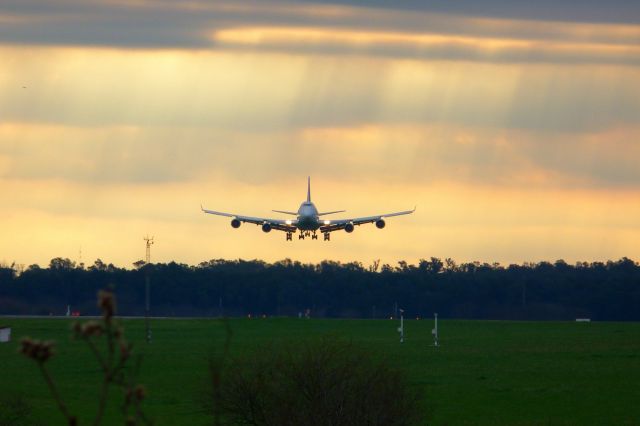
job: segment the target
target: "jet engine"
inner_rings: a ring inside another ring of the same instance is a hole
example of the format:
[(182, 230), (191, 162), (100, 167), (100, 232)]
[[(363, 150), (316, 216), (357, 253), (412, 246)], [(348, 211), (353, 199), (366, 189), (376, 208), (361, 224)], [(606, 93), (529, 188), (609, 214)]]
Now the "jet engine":
[(262, 226), (262, 228), (263, 232), (267, 233), (271, 231), (272, 227), (269, 223), (264, 223)]
[(384, 228), (386, 224), (384, 220), (382, 219), (378, 219), (375, 223), (375, 224), (378, 229), (382, 229)]
[(351, 223), (349, 223), (345, 225), (344, 230), (348, 233), (354, 232), (353, 231), (354, 229), (354, 225)]
[(231, 226), (234, 228), (239, 228), (241, 224), (240, 220), (234, 218), (231, 222)]

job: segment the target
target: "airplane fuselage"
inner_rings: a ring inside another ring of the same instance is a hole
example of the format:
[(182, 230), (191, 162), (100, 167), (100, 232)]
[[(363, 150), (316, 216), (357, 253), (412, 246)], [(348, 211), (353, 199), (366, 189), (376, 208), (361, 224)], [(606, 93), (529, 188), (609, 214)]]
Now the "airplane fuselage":
[(308, 231), (315, 231), (320, 228), (321, 222), (319, 218), (318, 211), (314, 204), (309, 201), (304, 201), (300, 206), (298, 210), (297, 223), (297, 228), (301, 230)]

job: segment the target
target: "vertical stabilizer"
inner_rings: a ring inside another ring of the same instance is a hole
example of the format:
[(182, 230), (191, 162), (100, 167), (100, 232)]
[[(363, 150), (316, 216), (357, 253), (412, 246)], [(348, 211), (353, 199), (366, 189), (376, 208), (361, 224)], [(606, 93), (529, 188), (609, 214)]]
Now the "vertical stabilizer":
[(308, 177), (308, 187), (307, 198), (307, 202), (311, 202), (311, 198), (310, 185), (310, 177)]

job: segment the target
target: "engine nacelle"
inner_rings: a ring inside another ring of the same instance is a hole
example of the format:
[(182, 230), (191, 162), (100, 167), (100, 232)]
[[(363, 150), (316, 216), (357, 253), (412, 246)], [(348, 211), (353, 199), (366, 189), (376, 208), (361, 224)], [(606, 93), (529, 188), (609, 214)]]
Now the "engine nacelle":
[(241, 224), (240, 220), (234, 218), (231, 222), (231, 226), (234, 228), (239, 228)]
[(267, 233), (271, 231), (272, 227), (269, 223), (264, 223), (262, 226), (262, 228), (263, 232)]
[(354, 225), (351, 223), (349, 223), (345, 225), (344, 230), (348, 233), (350, 233), (354, 231)]
[(384, 228), (386, 224), (384, 220), (382, 219), (378, 219), (375, 223), (375, 224), (378, 229), (382, 229)]

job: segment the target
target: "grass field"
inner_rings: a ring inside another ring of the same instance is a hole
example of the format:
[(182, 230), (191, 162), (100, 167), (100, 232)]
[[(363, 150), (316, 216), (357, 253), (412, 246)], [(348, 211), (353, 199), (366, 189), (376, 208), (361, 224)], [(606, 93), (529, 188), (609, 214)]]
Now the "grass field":
[[(603, 425), (640, 424), (640, 323), (514, 322), (440, 320), (441, 347), (432, 347), (431, 320), (405, 321), (406, 340), (403, 345), (398, 342), (397, 321), (385, 320), (274, 319), (233, 319), (229, 321), (233, 332), (231, 353), (240, 353), (267, 341), (288, 342), (331, 335), (353, 340), (405, 370), (411, 382), (424, 396), (427, 425), (554, 425), (558, 424)], [(145, 355), (139, 380), (150, 392), (144, 409), (158, 425), (180, 424), (203, 425), (213, 423), (204, 406), (207, 384), (207, 358), (222, 347), (226, 331), (218, 320), (153, 320), (153, 344), (144, 343), (144, 320), (124, 320), (126, 337), (136, 343), (136, 351)], [(13, 328), (13, 342), (0, 345), (0, 402), (16, 395), (24, 397), (32, 412), (26, 419), (26, 424), (63, 424), (63, 419), (57, 410), (35, 364), (16, 353), (20, 336), (57, 340), (57, 355), (50, 362), (50, 367), (71, 410), (80, 416), (80, 424), (88, 423), (97, 403), (99, 371), (84, 343), (70, 340), (70, 319), (12, 319), (2, 318), (1, 322)], [(106, 424), (112, 424), (118, 417), (116, 401), (122, 400), (115, 388)]]

